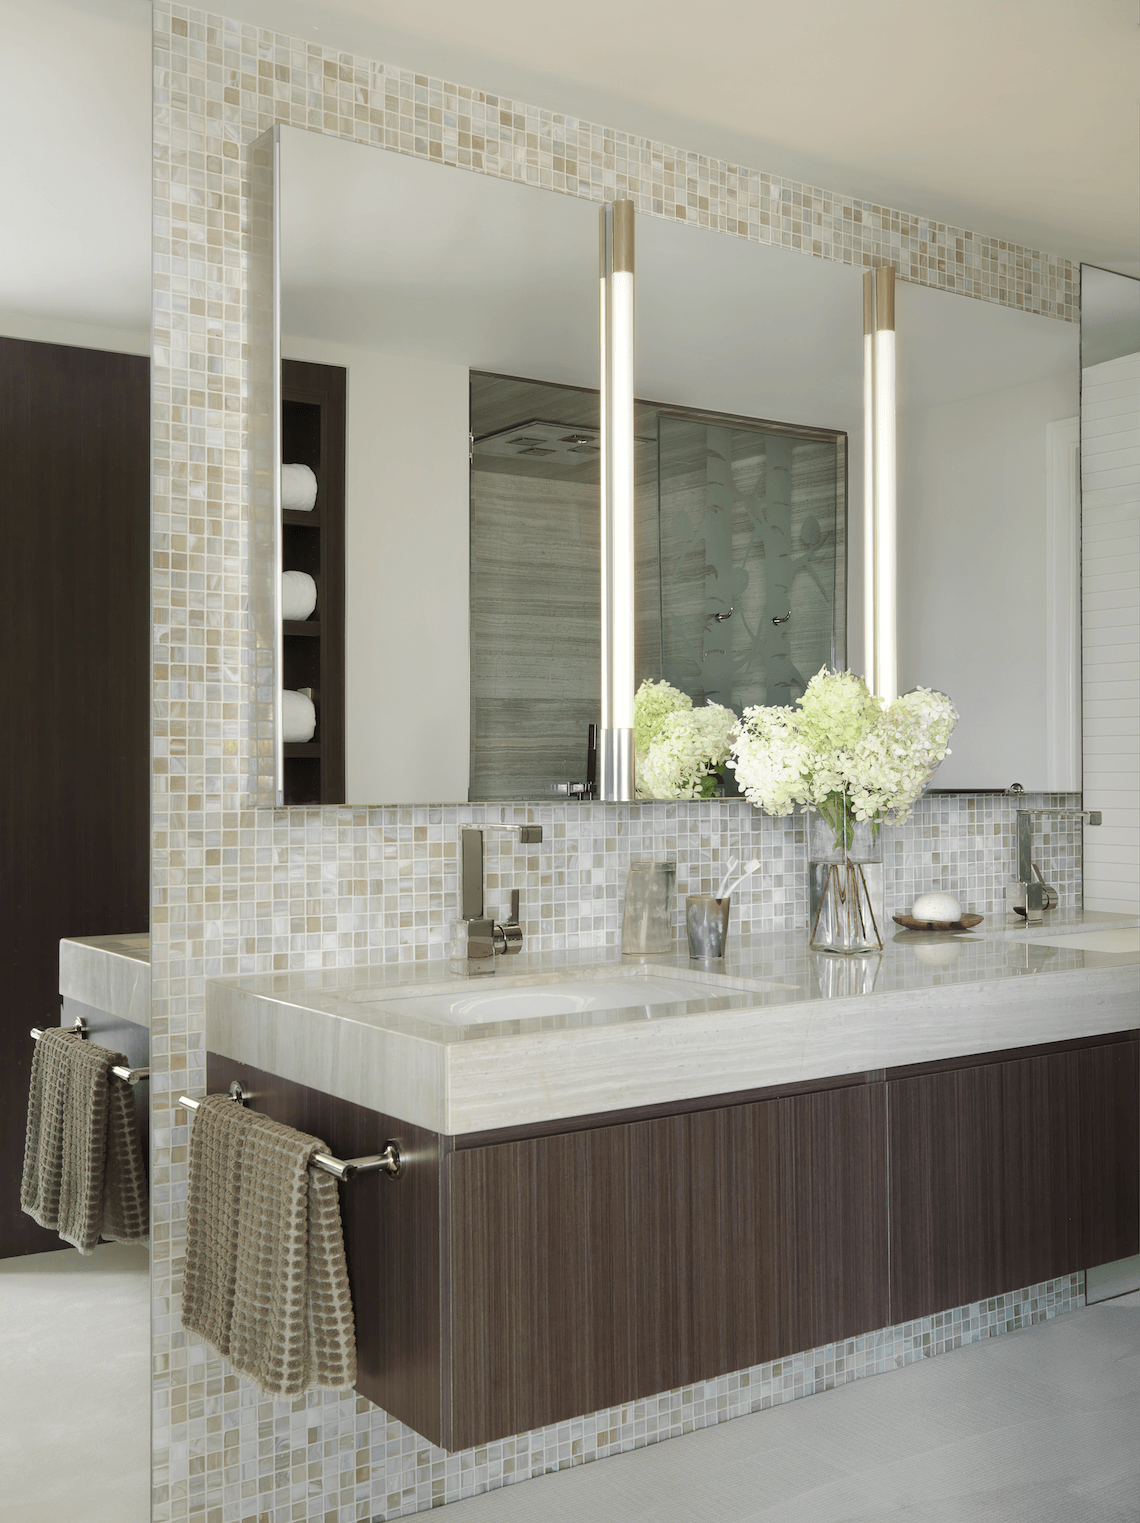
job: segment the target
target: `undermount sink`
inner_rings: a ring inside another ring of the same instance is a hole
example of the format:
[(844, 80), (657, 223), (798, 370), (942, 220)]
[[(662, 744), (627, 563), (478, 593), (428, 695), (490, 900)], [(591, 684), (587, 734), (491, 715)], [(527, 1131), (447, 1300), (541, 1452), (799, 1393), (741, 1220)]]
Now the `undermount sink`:
[(647, 1008), (687, 1001), (722, 997), (734, 990), (720, 981), (679, 978), (657, 970), (651, 974), (547, 980), (496, 985), (491, 977), (444, 993), (396, 995), (373, 1001), (400, 1014), (458, 1025), (573, 1014), (590, 1011)]
[(1058, 931), (1033, 934), (1027, 938), (1029, 944), (1116, 955), (1140, 954), (1140, 926), (1069, 932)]

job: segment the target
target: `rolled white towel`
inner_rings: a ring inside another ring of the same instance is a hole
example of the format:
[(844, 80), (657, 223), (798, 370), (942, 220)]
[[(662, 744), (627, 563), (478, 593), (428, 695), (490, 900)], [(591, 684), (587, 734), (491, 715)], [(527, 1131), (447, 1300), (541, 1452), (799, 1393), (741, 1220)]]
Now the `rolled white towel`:
[(317, 483), (315, 475), (309, 466), (302, 464), (281, 464), (281, 501), (283, 509), (295, 511), (312, 511), (315, 505), (317, 494)]
[(311, 575), (298, 571), (283, 571), (281, 582), (281, 616), (283, 620), (307, 620), (313, 612), (316, 605), (317, 593), (315, 581)]
[(311, 699), (301, 692), (286, 689), (283, 693), (283, 703), (282, 707), (284, 738), (284, 742), (306, 742), (312, 739), (316, 726), (315, 708)]

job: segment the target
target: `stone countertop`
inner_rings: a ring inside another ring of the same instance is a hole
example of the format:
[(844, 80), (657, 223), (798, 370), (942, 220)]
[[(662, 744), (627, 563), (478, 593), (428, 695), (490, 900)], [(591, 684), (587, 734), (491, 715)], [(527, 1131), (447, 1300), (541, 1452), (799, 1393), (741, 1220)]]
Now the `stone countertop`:
[[(454, 1135), (1109, 1033), (1139, 1026), (1140, 957), (1034, 944), (1034, 937), (1140, 924), (1136, 917), (1068, 912), (1031, 931), (1016, 920), (954, 936), (899, 931), (879, 955), (854, 960), (809, 952), (805, 931), (736, 939), (720, 971), (697, 968), (683, 955), (624, 960), (616, 949), (534, 953), (497, 961), (493, 979), (451, 974), (447, 962), (365, 964), (346, 969), (207, 980), (206, 1041), (212, 1052), (439, 1132)], [(636, 998), (612, 1008), (456, 1025), (412, 1014), (405, 998), (563, 979), (636, 980), (646, 974), (676, 980), (682, 998), (650, 1007)]]
[(117, 935), (67, 938), (60, 941), (59, 990), (61, 996), (150, 1029), (150, 943), (148, 933), (124, 933)]

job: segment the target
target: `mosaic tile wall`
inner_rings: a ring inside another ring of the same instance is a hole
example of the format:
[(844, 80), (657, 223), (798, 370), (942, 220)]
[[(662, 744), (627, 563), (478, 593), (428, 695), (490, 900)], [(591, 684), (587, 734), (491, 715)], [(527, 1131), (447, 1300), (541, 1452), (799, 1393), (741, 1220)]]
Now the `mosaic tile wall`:
[[(389, 1518), (563, 1463), (584, 1461), (752, 1406), (796, 1394), (869, 1365), (867, 1341), (724, 1380), (468, 1454), (445, 1457), (366, 1403), (318, 1396), (291, 1405), (262, 1402), (178, 1326), (188, 1138), (169, 1102), (182, 1091), (203, 1092), (203, 980), (215, 974), (346, 963), (360, 957), (443, 958), (455, 905), (455, 843), (460, 822), (499, 817), (484, 808), (258, 810), (257, 664), (250, 607), (247, 334), (243, 292), (249, 245), (246, 145), (277, 120), (596, 200), (630, 194), (643, 212), (862, 266), (892, 261), (902, 277), (1068, 321), (1076, 318), (1075, 271), (1068, 261), (311, 45), (161, 1), (155, 7), (153, 468), (154, 724), (152, 967), (154, 1516), (158, 1522)], [(610, 943), (619, 935), (620, 889), (629, 861), (662, 854), (677, 858), (679, 896), (711, 881), (728, 854), (761, 855), (767, 871), (740, 901), (741, 929), (792, 928), (806, 917), (806, 876), (795, 822), (762, 820), (738, 802), (676, 806), (552, 806), (538, 811), (550, 840), (521, 866), (504, 836), (487, 864), (492, 903), (508, 878), (523, 888), (527, 933), (536, 947)], [(929, 800), (888, 843), (888, 893), (909, 904), (915, 887), (949, 886), (986, 914), (1013, 858), (1012, 811), (1001, 799)], [(1041, 865), (1068, 903), (1080, 884), (1079, 834), (1069, 831), (1045, 843)], [(960, 1336), (949, 1325), (879, 1335), (885, 1361), (921, 1356), (914, 1338)], [(976, 1310), (979, 1321), (1013, 1312), (1004, 1302)], [(1047, 1312), (1065, 1303), (1057, 1288), (1044, 1291)]]

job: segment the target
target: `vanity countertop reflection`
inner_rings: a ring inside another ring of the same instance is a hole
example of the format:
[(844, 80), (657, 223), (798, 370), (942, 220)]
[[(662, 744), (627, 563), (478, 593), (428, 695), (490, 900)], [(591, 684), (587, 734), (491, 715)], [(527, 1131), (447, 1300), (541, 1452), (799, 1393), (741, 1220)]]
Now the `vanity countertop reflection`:
[(64, 938), (60, 943), (59, 972), (59, 992), (63, 997), (144, 1027), (150, 1028), (150, 940), (147, 932)]
[[(365, 964), (349, 968), (207, 980), (206, 1034), (209, 1051), (439, 1132), (454, 1135), (956, 1057), (1099, 1035), (1137, 1027), (1140, 954), (1076, 950), (1032, 940), (1095, 927), (1136, 927), (1135, 916), (1067, 913), (1032, 931), (1016, 920), (952, 937), (905, 932), (889, 936), (882, 957), (849, 960), (810, 952), (804, 930), (735, 939), (721, 970), (698, 968), (683, 955), (624, 960), (616, 949), (523, 953), (486, 979), (450, 974), (447, 961)], [(626, 1004), (497, 1020), (434, 1017), (420, 1012), (445, 1005), (437, 996), (518, 986), (626, 981), (632, 992)], [(638, 1001), (636, 986), (645, 977), (679, 989), (675, 1002)]]

